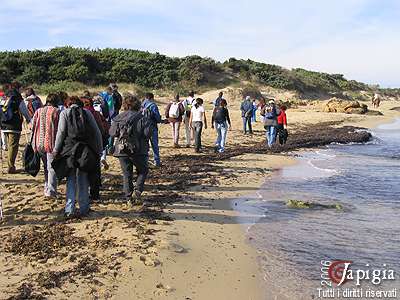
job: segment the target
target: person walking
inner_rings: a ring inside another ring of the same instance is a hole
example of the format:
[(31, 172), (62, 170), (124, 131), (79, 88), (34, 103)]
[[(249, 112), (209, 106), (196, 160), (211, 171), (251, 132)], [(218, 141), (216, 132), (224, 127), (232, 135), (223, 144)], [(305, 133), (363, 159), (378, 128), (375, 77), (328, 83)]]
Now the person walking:
[(185, 134), (186, 140), (186, 148), (189, 148), (194, 137), (193, 129), (192, 131), (191, 128), (189, 121), (190, 121), (190, 117), (191, 109), (193, 106), (195, 102), (194, 95), (195, 95), (194, 91), (191, 91), (186, 99), (182, 101), (182, 104), (184, 108), (185, 112), (184, 117)]
[(220, 91), (217, 98), (215, 99), (213, 103), (214, 105), (214, 107), (218, 107), (220, 106), (220, 102), (224, 99), (223, 97), (223, 93), (224, 92)]
[[(123, 189), (125, 200), (132, 205), (132, 196), (134, 196), (134, 202), (140, 201), (144, 188), (144, 184), (149, 171), (148, 164), (149, 140), (153, 132), (154, 122), (140, 112), (141, 104), (137, 97), (132, 95), (128, 95), (124, 97), (122, 104), (124, 111), (116, 117), (110, 129), (110, 134), (116, 141), (114, 154), (119, 160), (123, 174)], [(137, 175), (136, 186), (133, 185), (133, 167), (135, 167)]]
[(52, 164), (54, 158), (53, 154), (58, 126), (60, 110), (59, 111), (58, 104), (59, 100), (57, 95), (52, 93), (47, 96), (45, 106), (39, 108), (33, 116), (31, 124), (32, 128), (32, 135), (31, 139), (32, 143), (32, 147), (34, 151), (40, 154), (44, 165), (44, 174), (45, 178), (44, 191), (44, 196), (47, 197), (53, 198), (57, 197), (57, 178), (54, 170)]
[(251, 121), (252, 123), (257, 122), (256, 114), (257, 112), (258, 106), (255, 99), (254, 99), (252, 103), (253, 108), (252, 112), (252, 116)]
[(277, 122), (277, 111), (274, 100), (270, 100), (269, 103), (268, 107), (266, 108), (266, 112), (264, 120), (264, 127), (266, 130), (267, 145), (270, 147), (275, 143), (276, 139), (276, 132), (278, 123)]
[(154, 100), (154, 93), (146, 93), (145, 98), (143, 102), (141, 107), (143, 115), (144, 115), (150, 119), (152, 123), (153, 132), (150, 138), (150, 143), (153, 151), (154, 157), (154, 162), (156, 167), (161, 167), (161, 162), (159, 150), (159, 141), (158, 128), (157, 124), (164, 123), (161, 116), (157, 105)]
[(279, 114), (277, 117), (277, 131), (279, 143), (281, 145), (287, 144), (286, 143), (288, 137), (287, 124), (287, 117), (286, 112), (287, 108), (285, 105), (281, 105), (279, 110)]
[(105, 159), (105, 148), (108, 142), (109, 138), (109, 133), (110, 125), (101, 113), (95, 109), (93, 105), (93, 101), (87, 91), (85, 91), (83, 97), (80, 99), (83, 103), (84, 109), (90, 111), (93, 116), (100, 131), (102, 137), (102, 141), (103, 147), (102, 154), (97, 163), (97, 170), (98, 171), (94, 172), (95, 177), (90, 178), (89, 182), (90, 188), (90, 194), (89, 199), (93, 202), (100, 200), (101, 175), (101, 164), (103, 165), (105, 170), (108, 170), (109, 166)]
[(202, 144), (201, 143), (201, 137), (203, 126), (205, 130), (206, 128), (207, 130), (207, 121), (204, 107), (203, 106), (203, 99), (197, 97), (195, 105), (192, 108), (191, 112), (190, 121), (191, 127), (194, 128), (195, 150), (196, 153), (199, 153), (201, 149)]
[[(253, 134), (251, 120), (251, 118), (253, 110), (253, 104), (252, 104), (250, 96), (246, 96), (245, 100), (242, 103), (240, 108), (243, 122), (243, 133), (245, 134), (250, 133), (248, 134)], [(247, 129), (248, 127), (248, 131)]]
[(230, 131), (232, 128), (228, 109), (226, 108), (227, 104), (226, 100), (224, 99), (220, 102), (220, 106), (215, 108), (213, 113), (212, 120), (212, 128), (216, 127), (215, 128), (217, 132), (217, 139), (215, 144), (216, 146), (215, 151), (221, 153), (225, 152), (225, 145), (228, 128), (228, 124)]
[(21, 103), (24, 101), (19, 91), (21, 87), (19, 83), (15, 82), (10, 85), (5, 85), (3, 90), (6, 96), (4, 102), (1, 106), (2, 113), (0, 126), (2, 134), (6, 135), (5, 136), (8, 151), (7, 152), (7, 160), (8, 168), (7, 172), (10, 174), (16, 174), (17, 172), (15, 165), (16, 158), (18, 153), (19, 143), (22, 130), (22, 125), (23, 121), (21, 109)]
[(89, 212), (90, 207), (89, 194), (89, 178), (94, 178), (97, 171), (98, 158), (100, 157), (103, 148), (101, 133), (92, 114), (83, 108), (83, 103), (78, 97), (72, 96), (67, 100), (66, 109), (61, 112), (53, 154), (55, 158), (52, 164), (58, 179), (67, 177), (65, 214), (65, 217), (70, 218), (76, 216), (75, 209), (76, 198), (78, 198), (79, 204), (79, 216), (86, 216)]
[(23, 102), (21, 102), (21, 112), (28, 124), (30, 123), (35, 113), (39, 108), (43, 107), (43, 104), (40, 98), (36, 94), (33, 88), (30, 87), (25, 90), (25, 98)]
[(120, 93), (118, 91), (118, 85), (115, 83), (111, 83), (110, 85), (112, 92), (112, 98), (114, 103), (115, 115), (114, 117), (119, 114), (121, 108), (122, 102), (122, 97)]
[(179, 132), (181, 123), (183, 119), (183, 115), (185, 114), (185, 110), (183, 105), (182, 104), (179, 99), (179, 94), (177, 94), (174, 100), (167, 105), (165, 112), (165, 116), (168, 121), (171, 125), (173, 142), (174, 148), (178, 148), (179, 146)]

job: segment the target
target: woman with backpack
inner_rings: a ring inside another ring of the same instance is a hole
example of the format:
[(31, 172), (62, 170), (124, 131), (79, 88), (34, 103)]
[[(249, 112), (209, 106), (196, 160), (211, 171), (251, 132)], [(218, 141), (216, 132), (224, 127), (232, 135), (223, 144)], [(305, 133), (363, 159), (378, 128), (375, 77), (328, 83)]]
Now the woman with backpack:
[[(122, 105), (124, 111), (117, 116), (111, 126), (110, 131), (110, 136), (116, 139), (114, 154), (119, 160), (123, 174), (123, 190), (125, 199), (128, 204), (132, 204), (132, 194), (135, 198), (135, 202), (140, 201), (141, 195), (144, 189), (144, 185), (148, 172), (148, 162), (149, 140), (153, 133), (154, 129), (154, 124), (152, 120), (140, 112), (141, 103), (136, 96), (130, 95), (126, 95), (123, 100)], [(135, 167), (137, 174), (136, 185), (133, 184), (133, 167)]]
[(266, 111), (264, 119), (264, 127), (266, 130), (267, 145), (270, 147), (275, 143), (276, 139), (276, 131), (278, 123), (277, 122), (277, 111), (274, 100), (270, 100), (269, 103), (270, 104), (266, 107)]
[(286, 112), (287, 108), (285, 105), (281, 105), (283, 106), (280, 106), (279, 114), (277, 117), (277, 127), (279, 143), (281, 145), (287, 144), (286, 143), (288, 135), (287, 126), (287, 119)]
[(49, 94), (46, 99), (46, 103), (44, 107), (39, 108), (35, 113), (32, 119), (32, 138), (31, 136), (33, 150), (41, 155), (44, 166), (44, 174), (45, 178), (44, 193), (45, 197), (55, 198), (57, 195), (57, 180), (55, 172), (52, 166), (53, 158), (54, 160), (53, 152), (58, 126), (59, 116), (60, 112), (58, 108), (58, 96), (55, 94)]
[(185, 109), (179, 99), (179, 95), (178, 93), (175, 97), (174, 101), (170, 102), (167, 106), (165, 112), (165, 116), (168, 121), (171, 125), (172, 131), (172, 136), (173, 140), (174, 148), (179, 148), (179, 134), (180, 126), (182, 122), (183, 118), (183, 116), (185, 113)]
[(201, 137), (203, 126), (205, 130), (206, 128), (207, 130), (207, 123), (205, 111), (203, 105), (203, 99), (197, 97), (195, 105), (193, 106), (191, 110), (190, 121), (190, 125), (194, 130), (195, 148), (195, 152), (199, 154), (201, 147)]
[(52, 165), (56, 172), (58, 180), (67, 177), (66, 196), (65, 217), (70, 218), (75, 216), (75, 203), (77, 197), (79, 202), (79, 215), (84, 216), (88, 214), (90, 209), (89, 192), (89, 180), (96, 178), (97, 167), (99, 158), (103, 149), (101, 133), (92, 114), (83, 108), (83, 103), (77, 96), (71, 96), (66, 102), (66, 109), (61, 112), (53, 154), (55, 158)]
[(222, 99), (219, 106), (215, 108), (213, 113), (212, 120), (212, 128), (216, 127), (215, 128), (217, 132), (217, 139), (215, 145), (216, 145), (215, 152), (223, 153), (225, 150), (225, 145), (228, 127), (228, 124), (230, 130), (232, 129), (229, 114), (229, 112), (227, 108), (227, 101), (224, 99)]
[[(100, 112), (96, 111), (93, 105), (93, 101), (88, 92), (86, 92), (81, 99), (86, 110), (90, 111), (93, 116), (100, 131), (102, 137), (103, 147), (102, 158), (104, 153), (106, 145), (107, 145), (109, 137), (109, 133), (110, 125), (104, 117)], [(101, 159), (101, 161), (99, 157), (99, 162), (97, 165), (97, 172), (95, 172), (96, 178), (90, 181), (90, 199), (93, 201), (98, 201), (100, 198), (101, 174), (101, 168), (100, 163), (102, 163), (106, 171), (109, 167), (105, 159)]]

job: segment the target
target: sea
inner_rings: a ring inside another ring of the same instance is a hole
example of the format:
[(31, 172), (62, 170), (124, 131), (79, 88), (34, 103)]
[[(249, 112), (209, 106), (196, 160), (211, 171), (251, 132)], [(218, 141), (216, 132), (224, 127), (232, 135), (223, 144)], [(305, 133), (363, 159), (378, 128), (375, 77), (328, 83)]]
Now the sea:
[[(253, 224), (247, 225), (247, 233), (251, 244), (259, 251), (260, 263), (266, 285), (266, 299), (328, 299), (327, 293), (323, 296), (321, 291), (331, 288), (336, 289), (335, 299), (370, 299), (367, 291), (388, 291), (397, 287), (397, 296), (400, 300), (400, 118), (391, 123), (383, 125), (371, 131), (373, 138), (371, 142), (364, 144), (332, 145), (312, 151), (297, 152), (298, 163), (274, 172), (256, 194), (241, 202), (237, 210), (255, 213), (261, 217)], [(342, 209), (320, 207), (297, 209), (289, 208), (286, 204), (288, 200), (305, 201), (321, 204), (340, 204)], [(342, 279), (343, 271), (328, 268), (338, 261), (337, 266), (344, 265), (343, 261), (351, 262), (349, 269), (353, 270), (353, 280), (350, 279), (338, 286), (332, 279)], [(363, 293), (352, 297), (344, 297), (343, 290), (364, 288)], [(391, 270), (395, 279), (381, 279), (388, 276)], [(373, 274), (378, 275), (379, 269), (379, 279), (372, 281)], [(379, 299), (393, 299), (388, 296)], [(370, 279), (359, 279), (362, 277), (370, 277)], [(356, 278), (360, 280), (358, 286)]]

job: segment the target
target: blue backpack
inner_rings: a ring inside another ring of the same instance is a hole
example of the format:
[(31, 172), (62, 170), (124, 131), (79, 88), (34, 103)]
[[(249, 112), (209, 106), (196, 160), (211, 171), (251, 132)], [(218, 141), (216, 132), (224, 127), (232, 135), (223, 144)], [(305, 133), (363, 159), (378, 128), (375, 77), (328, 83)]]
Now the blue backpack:
[(12, 120), (14, 115), (12, 99), (13, 98), (8, 98), (8, 99), (5, 97), (0, 100), (0, 109), (1, 107), (0, 117), (1, 121), (6, 122)]

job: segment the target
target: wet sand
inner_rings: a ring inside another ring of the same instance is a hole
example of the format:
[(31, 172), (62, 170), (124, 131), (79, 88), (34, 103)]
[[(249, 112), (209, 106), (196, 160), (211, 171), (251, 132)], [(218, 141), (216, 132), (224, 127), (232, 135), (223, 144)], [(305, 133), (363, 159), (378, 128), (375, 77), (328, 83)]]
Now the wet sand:
[[(64, 204), (63, 196), (57, 201), (44, 199), (42, 192), (43, 176), (42, 172), (35, 178), (22, 174), (10, 176), (2, 174), (0, 178), (0, 190), (6, 219), (0, 225), (0, 236), (2, 240), (0, 252), (0, 299), (23, 299), (29, 297), (34, 299), (264, 299), (268, 297), (258, 265), (256, 251), (247, 244), (243, 223), (252, 223), (258, 216), (242, 213), (238, 222), (239, 213), (230, 208), (238, 198), (254, 193), (273, 170), (294, 162), (294, 158), (279, 153), (293, 150), (303, 147), (312, 147), (331, 142), (361, 141), (367, 138), (365, 134), (354, 133), (352, 126), (341, 130), (340, 126), (352, 124), (366, 126), (375, 122), (383, 122), (393, 114), (388, 109), (396, 104), (382, 103), (385, 116), (381, 117), (321, 113), (314, 107), (288, 110), (288, 118), (291, 123), (290, 132), (297, 131), (302, 133), (291, 136), (291, 142), (283, 149), (277, 147), (270, 151), (263, 146), (264, 131), (260, 123), (255, 123), (255, 134), (251, 136), (242, 136), (238, 101), (231, 101), (229, 105), (234, 127), (228, 134), (227, 152), (221, 155), (213, 153), (214, 131), (210, 128), (204, 131), (204, 153), (194, 154), (193, 149), (173, 149), (169, 125), (160, 125), (161, 152), (164, 167), (159, 170), (152, 168), (146, 189), (146, 197), (155, 203), (152, 207), (144, 211), (126, 206), (121, 200), (121, 174), (117, 159), (109, 158), (111, 168), (103, 176), (102, 202), (92, 204), (93, 212), (89, 218), (65, 222), (59, 221), (59, 216)], [(308, 124), (324, 123), (310, 131)], [(65, 193), (65, 184), (60, 184), (60, 196)], [(212, 100), (216, 94), (207, 95)], [(18, 166), (22, 167), (18, 156)]]

